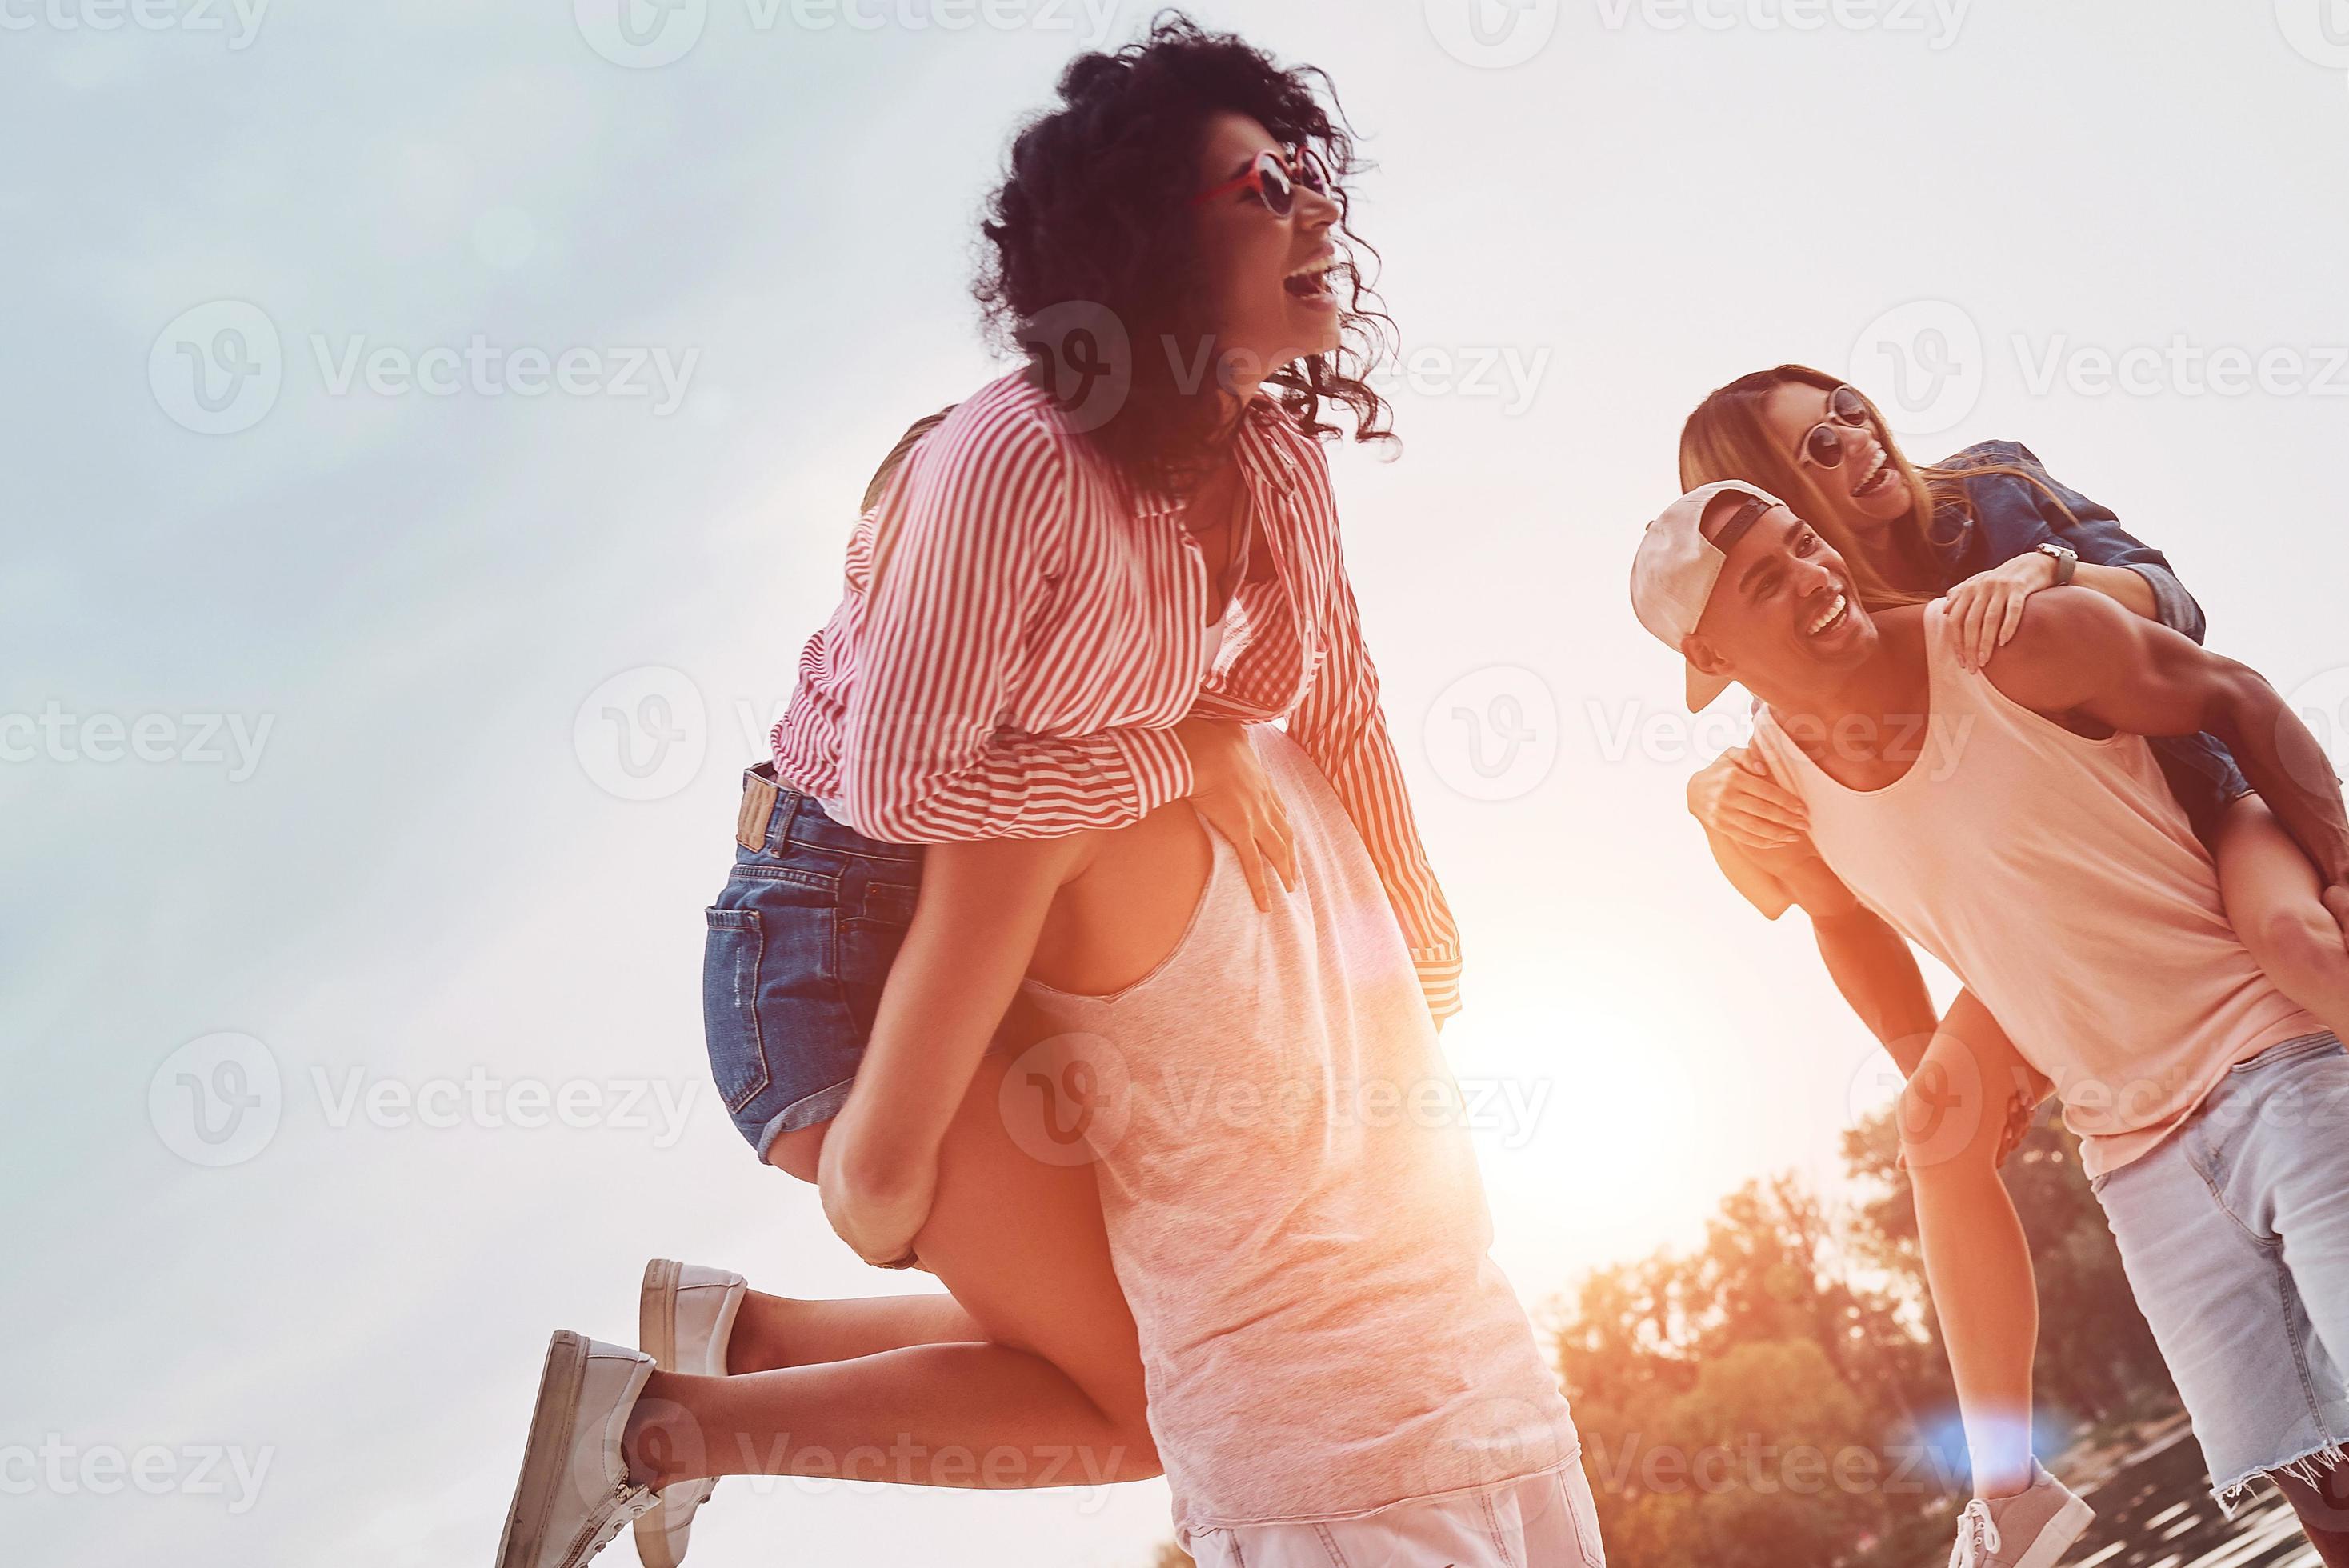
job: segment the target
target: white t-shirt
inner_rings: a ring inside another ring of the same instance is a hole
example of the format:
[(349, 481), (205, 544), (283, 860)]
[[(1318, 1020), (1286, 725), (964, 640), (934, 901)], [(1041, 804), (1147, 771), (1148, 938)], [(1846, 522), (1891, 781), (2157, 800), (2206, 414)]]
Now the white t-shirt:
[(1006, 1092), (1053, 1091), (1095, 1164), (1112, 1260), (1137, 1326), (1152, 1424), (1182, 1531), (1350, 1516), (1396, 1503), (1503, 1485), (1573, 1462), (1580, 1450), (1567, 1403), (1513, 1288), (1490, 1256), (1491, 1224), (1465, 1117), (1411, 958), (1364, 842), (1327, 780), (1296, 742), (1267, 724), (1247, 731), (1293, 828), (1299, 886), (1258, 912), (1229, 843), (1210, 831), (1213, 865), (1188, 927), (1172, 953), (1143, 979), (1107, 997), (1075, 995), (1029, 979), (1022, 989), (1056, 1034), (1023, 1057)]

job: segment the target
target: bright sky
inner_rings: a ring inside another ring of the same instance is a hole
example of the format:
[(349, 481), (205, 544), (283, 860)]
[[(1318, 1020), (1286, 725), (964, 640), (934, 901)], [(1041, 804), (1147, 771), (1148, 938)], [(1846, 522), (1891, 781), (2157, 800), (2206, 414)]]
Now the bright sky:
[[(698, 1037), (698, 912), (724, 876), (737, 775), (833, 596), (856, 495), (901, 427), (991, 376), (966, 291), (975, 215), (1009, 131), (1078, 46), (1133, 33), (1143, 14), (1061, 0), (688, 0), (624, 32), (613, 0), (487, 9), (450, 0), (336, 6), (0, 0), (6, 344), (0, 801), (8, 833), (1, 1167), (16, 1194), (0, 1304), (14, 1341), (0, 1405), (0, 1508), (23, 1561), (429, 1564), (480, 1557), (494, 1540), (546, 1331), (626, 1337), (647, 1254), (724, 1263), (791, 1295), (905, 1289), (854, 1264), (802, 1190), (753, 1166), (710, 1097)], [(1849, 373), (1918, 428), (1915, 456), (2013, 437), (2170, 554), (2225, 647), (2341, 722), (2342, 442), (2349, 394), (2349, 28), (2305, 3), (1732, 0), (1257, 0), (1199, 12), (1333, 75), (1380, 167), (1358, 195), (1415, 373), (1394, 383), (1400, 460), (1335, 457), (1351, 565), (1425, 836), (1465, 929), (1468, 1009), (1446, 1042), (1498, 1109), (1481, 1136), (1504, 1264), (1536, 1305), (1595, 1264), (1692, 1236), (1720, 1192), (1776, 1167), (1829, 1178), (1850, 1109), (1882, 1100), (1884, 1064), (1833, 1001), (1799, 922), (1766, 926), (1717, 881), (1682, 806), (1682, 779), (1734, 726), (1679, 716), (1673, 665), (1628, 614), (1623, 577), (1638, 526), (1671, 495), (1678, 422), (1709, 387), (1785, 358)], [(703, 1518), (694, 1560), (1138, 1565), (1167, 1533), (1163, 1487), (1009, 1498), (730, 1484)], [(606, 707), (679, 736), (641, 779), (623, 768)]]

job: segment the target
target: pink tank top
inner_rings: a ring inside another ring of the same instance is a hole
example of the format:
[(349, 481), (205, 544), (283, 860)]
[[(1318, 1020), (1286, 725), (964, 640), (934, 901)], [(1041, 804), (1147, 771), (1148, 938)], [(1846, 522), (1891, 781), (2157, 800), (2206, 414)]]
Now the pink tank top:
[(1488, 1255), (1492, 1232), (1458, 1086), (1448, 1070), (1411, 959), (1369, 853), (1332, 789), (1299, 747), (1277, 728), (1258, 724), (1248, 732), (1294, 829), (1300, 886), (1258, 912), (1228, 841), (1210, 831), (1213, 866), (1186, 932), (1154, 972), (1112, 996), (1078, 996), (1030, 979), (1025, 993), (1060, 1035), (1015, 1061), (1004, 1096), (1050, 1096), (1060, 1128), (1081, 1135), (1096, 1165), (1112, 1259), (1138, 1328), (1152, 1425), (1183, 1530), (1346, 1517), (1397, 1502), (1500, 1485), (1571, 1462), (1579, 1452), (1568, 1408), (1513, 1289)]
[(1931, 710), (1923, 753), (1905, 776), (1878, 790), (1858, 792), (1834, 780), (1804, 753), (1765, 706), (1756, 716), (1755, 747), (1776, 778), (1806, 802), (1813, 842), (1824, 861), (1864, 903), (1952, 970), (1999, 1020), (2026, 1060), (2054, 1083), (2091, 1178), (2143, 1156), (2191, 1113), (2233, 1063), (2325, 1026), (2276, 989), (2235, 934), (2224, 913), (2216, 870), (2141, 737), (2084, 738), (2010, 699), (1985, 676), (1960, 665), (1944, 599), (1924, 612)]

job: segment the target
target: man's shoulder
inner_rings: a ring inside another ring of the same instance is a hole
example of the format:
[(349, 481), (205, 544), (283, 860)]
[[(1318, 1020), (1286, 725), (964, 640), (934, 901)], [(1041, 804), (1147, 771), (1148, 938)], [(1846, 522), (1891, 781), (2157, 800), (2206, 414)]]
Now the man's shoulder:
[(2130, 612), (2095, 590), (2075, 584), (2044, 590), (2031, 597), (2014, 637), (1995, 650), (1980, 673), (2009, 698), (2041, 712), (2069, 710), (2116, 656), (2126, 656), (2131, 628)]
[(2014, 636), (1990, 660), (1992, 667), (2009, 654), (2019, 654), (2026, 660), (2044, 660), (2075, 655), (2085, 648), (2100, 646), (2129, 630), (2136, 619), (2127, 608), (2097, 591), (2075, 583), (2044, 589), (2030, 596)]

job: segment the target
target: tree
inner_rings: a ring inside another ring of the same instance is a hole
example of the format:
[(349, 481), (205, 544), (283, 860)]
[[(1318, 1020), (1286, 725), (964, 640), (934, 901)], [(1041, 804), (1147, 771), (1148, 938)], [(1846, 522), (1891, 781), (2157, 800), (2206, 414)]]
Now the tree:
[[(1856, 1199), (1838, 1212), (1791, 1175), (1751, 1183), (1724, 1199), (1700, 1247), (1603, 1268), (1587, 1277), (1562, 1313), (1556, 1343), (1611, 1552), (1625, 1562), (1698, 1562), (1734, 1568), (1808, 1568), (1837, 1563), (1905, 1563), (1946, 1545), (1949, 1511), (1966, 1478), (1954, 1398), (1919, 1251), (1912, 1198), (1889, 1111), (1851, 1129), (1844, 1144)], [(2077, 1141), (2060, 1125), (2037, 1125), (2003, 1171), (2029, 1236), (2042, 1301), (2041, 1402), (2070, 1416), (2105, 1418), (2175, 1410), (2177, 1399), (2082, 1172)]]

